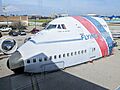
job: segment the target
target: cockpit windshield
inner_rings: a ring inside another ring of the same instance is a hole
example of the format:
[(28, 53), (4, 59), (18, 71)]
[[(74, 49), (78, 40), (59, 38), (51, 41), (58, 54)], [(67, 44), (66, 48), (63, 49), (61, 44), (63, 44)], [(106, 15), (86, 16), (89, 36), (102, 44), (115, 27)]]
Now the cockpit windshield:
[(66, 26), (63, 24), (48, 24), (48, 26), (44, 29), (48, 29), (46, 30), (51, 29), (56, 29), (54, 28), (59, 29), (66, 29)]
[(52, 29), (56, 28), (57, 25), (51, 24), (47, 26), (46, 29)]

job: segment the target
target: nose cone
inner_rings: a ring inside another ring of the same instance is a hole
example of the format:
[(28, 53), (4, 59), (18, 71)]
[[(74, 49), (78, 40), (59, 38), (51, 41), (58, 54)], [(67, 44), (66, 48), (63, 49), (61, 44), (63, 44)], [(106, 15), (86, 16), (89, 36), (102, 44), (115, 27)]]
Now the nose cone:
[(7, 67), (13, 71), (16, 72), (24, 72), (24, 61), (20, 58), (22, 57), (21, 54), (17, 51), (13, 53), (10, 57), (7, 62)]

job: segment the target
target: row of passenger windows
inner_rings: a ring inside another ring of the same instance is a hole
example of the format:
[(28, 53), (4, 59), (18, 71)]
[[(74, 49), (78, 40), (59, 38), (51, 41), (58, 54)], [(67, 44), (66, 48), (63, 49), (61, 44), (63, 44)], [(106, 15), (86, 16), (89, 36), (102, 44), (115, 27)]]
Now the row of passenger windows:
[[(59, 58), (59, 59), (63, 57), (63, 58), (66, 57), (72, 56), (75, 55), (83, 54), (87, 53), (87, 50), (80, 50), (82, 51), (78, 51), (69, 53), (56, 55), (48, 57), (41, 58), (37, 59), (35, 58), (33, 59), (33, 63), (35, 63), (36, 61), (43, 62), (41, 61), (46, 61)], [(29, 59), (28, 58), (27, 63), (30, 63), (32, 61)], [(96, 51), (95, 50), (95, 48), (92, 48), (92, 52)]]

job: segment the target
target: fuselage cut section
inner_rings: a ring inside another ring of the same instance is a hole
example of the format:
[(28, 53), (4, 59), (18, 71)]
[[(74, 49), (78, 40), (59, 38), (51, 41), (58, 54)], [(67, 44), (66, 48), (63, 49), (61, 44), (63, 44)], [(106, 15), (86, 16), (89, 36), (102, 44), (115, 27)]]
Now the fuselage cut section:
[[(21, 54), (21, 58), (18, 58), (20, 59), (15, 61), (23, 60), (24, 64), (21, 65), (24, 66), (24, 72), (32, 72), (36, 73), (40, 72), (56, 70), (60, 68), (63, 68), (75, 65), (86, 62), (91, 60), (110, 55), (112, 54), (113, 44), (113, 39), (110, 31), (105, 21), (102, 19), (98, 17), (87, 17), (75, 16), (73, 17), (63, 17), (55, 19), (49, 23), (45, 29), (38, 33), (29, 40), (19, 48), (18, 49), (17, 51)], [(19, 68), (21, 66), (19, 65), (15, 68)], [(11, 68), (11, 69), (15, 69), (12, 65)]]

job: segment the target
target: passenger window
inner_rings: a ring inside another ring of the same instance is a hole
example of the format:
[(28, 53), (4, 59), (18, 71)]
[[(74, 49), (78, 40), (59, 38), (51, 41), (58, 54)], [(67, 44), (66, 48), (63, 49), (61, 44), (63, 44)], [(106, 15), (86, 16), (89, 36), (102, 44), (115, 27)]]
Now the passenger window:
[(59, 24), (57, 28), (60, 29), (61, 29), (61, 26)]
[(69, 53), (67, 53), (68, 58), (69, 57)]
[(47, 57), (46, 58), (45, 56), (44, 61), (47, 61)]
[(55, 55), (54, 58), (55, 59), (58, 57)]
[(73, 52), (71, 52), (71, 56), (73, 56)]
[(52, 60), (52, 56), (51, 57), (50, 55), (49, 60)]
[(33, 59), (34, 64), (36, 61), (36, 59)]
[(75, 56), (77, 53), (78, 52), (75, 52)]
[(81, 52), (83, 55), (83, 50)]
[(30, 63), (30, 60), (28, 58), (27, 63)]
[(39, 61), (40, 63), (42, 60), (42, 58), (40, 58)]
[(59, 58), (61, 58), (61, 55), (59, 55)]
[(78, 51), (78, 54), (80, 54), (80, 51)]
[(96, 51), (95, 50), (95, 48), (92, 48), (92, 52)]
[(62, 26), (62, 29), (66, 29), (66, 27), (63, 23), (61, 26)]
[(63, 57), (65, 57), (65, 54), (63, 54)]

